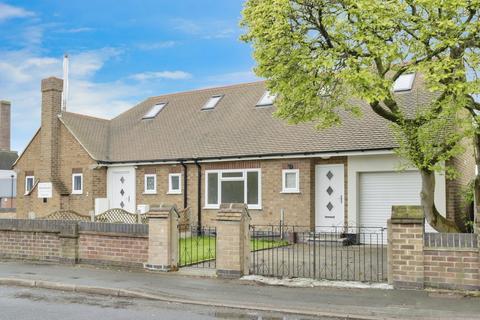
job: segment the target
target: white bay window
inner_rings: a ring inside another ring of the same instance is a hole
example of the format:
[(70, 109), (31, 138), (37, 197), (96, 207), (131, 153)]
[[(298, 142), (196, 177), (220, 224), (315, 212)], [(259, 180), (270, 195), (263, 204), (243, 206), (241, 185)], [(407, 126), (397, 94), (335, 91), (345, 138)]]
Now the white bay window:
[(246, 203), (249, 209), (261, 209), (261, 173), (260, 169), (245, 169), (243, 170), (210, 170), (206, 171), (205, 188), (205, 208), (218, 209), (221, 203)]

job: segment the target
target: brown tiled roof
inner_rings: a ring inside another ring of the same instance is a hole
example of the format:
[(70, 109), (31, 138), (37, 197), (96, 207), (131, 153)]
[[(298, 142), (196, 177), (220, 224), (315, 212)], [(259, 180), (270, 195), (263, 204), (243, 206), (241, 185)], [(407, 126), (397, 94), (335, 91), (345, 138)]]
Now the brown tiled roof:
[[(322, 152), (333, 152), (390, 149), (396, 146), (388, 122), (374, 113), (365, 105), (360, 105), (364, 113), (360, 119), (345, 115), (342, 125), (324, 130), (317, 130), (314, 123), (290, 125), (285, 121), (272, 116), (275, 107), (255, 107), (265, 91), (265, 83), (261, 81), (222, 87), (170, 94), (150, 98), (111, 120), (106, 120), (83, 116), (67, 112), (62, 115), (62, 120), (92, 156), (96, 160), (110, 162), (123, 162), (249, 156)], [(413, 111), (417, 104), (428, 101), (432, 97), (420, 89), (420, 80), (417, 75), (413, 91), (398, 93), (402, 106)], [(167, 103), (166, 107), (153, 119), (141, 120), (152, 106), (162, 102)], [(202, 111), (202, 107), (212, 95), (224, 95), (214, 110)]]

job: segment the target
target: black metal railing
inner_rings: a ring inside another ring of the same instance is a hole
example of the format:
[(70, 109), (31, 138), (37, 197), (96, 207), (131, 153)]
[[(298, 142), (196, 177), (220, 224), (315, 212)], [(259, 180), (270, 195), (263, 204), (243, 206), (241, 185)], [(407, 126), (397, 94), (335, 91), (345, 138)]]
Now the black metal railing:
[(212, 268), (216, 268), (216, 228), (214, 227), (196, 226), (187, 224), (187, 225), (178, 225), (179, 233), (179, 266), (182, 267)]
[(310, 227), (277, 225), (262, 226), (250, 226), (251, 243), (251, 264), (250, 273), (260, 275), (277, 277), (322, 279), (373, 282), (382, 282), (387, 281), (387, 247), (386, 228), (344, 227), (315, 227), (313, 231)]

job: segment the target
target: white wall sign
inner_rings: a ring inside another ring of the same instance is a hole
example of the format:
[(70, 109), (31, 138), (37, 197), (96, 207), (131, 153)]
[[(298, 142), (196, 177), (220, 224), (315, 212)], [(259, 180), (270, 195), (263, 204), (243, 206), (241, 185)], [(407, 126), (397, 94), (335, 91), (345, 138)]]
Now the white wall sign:
[(42, 183), (38, 183), (37, 187), (38, 191), (38, 198), (52, 198), (52, 183), (50, 182), (46, 182)]

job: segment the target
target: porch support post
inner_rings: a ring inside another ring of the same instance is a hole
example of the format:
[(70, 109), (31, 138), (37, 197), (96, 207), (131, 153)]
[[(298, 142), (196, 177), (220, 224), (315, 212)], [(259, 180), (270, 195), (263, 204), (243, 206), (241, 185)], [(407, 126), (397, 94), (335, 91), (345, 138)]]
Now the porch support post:
[(249, 232), (250, 218), (246, 204), (228, 203), (230, 204), (222, 204), (217, 215), (217, 233), (216, 256), (217, 276), (225, 278), (237, 278), (249, 274), (250, 252), (250, 234)]
[(160, 207), (152, 207), (147, 216), (148, 217), (149, 231), (148, 262), (144, 264), (144, 267), (149, 270), (156, 271), (171, 271), (178, 270), (178, 223), (179, 215), (175, 205), (167, 205), (161, 204)]
[(388, 271), (389, 282), (397, 289), (424, 289), (424, 216), (422, 206), (392, 206), (392, 216), (388, 223), (389, 224), (388, 241)]

